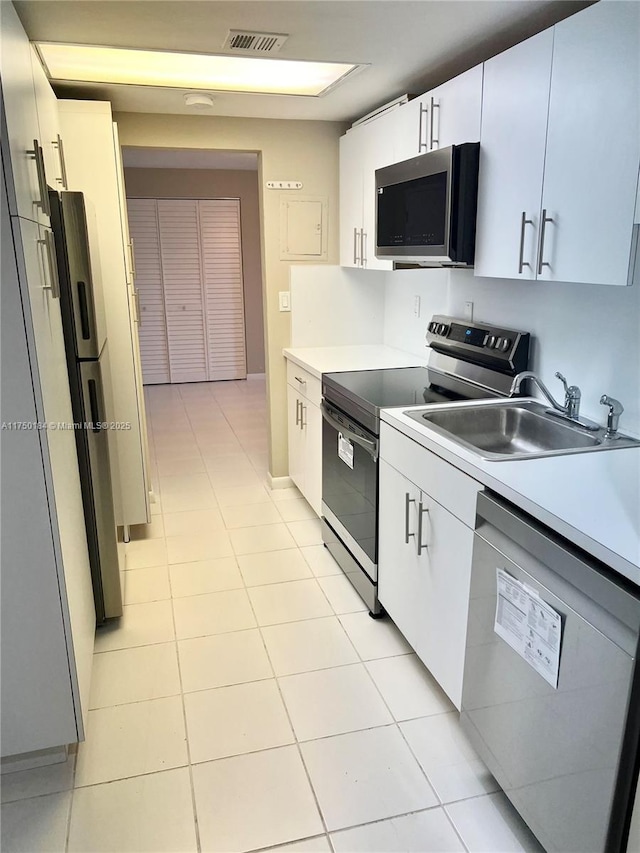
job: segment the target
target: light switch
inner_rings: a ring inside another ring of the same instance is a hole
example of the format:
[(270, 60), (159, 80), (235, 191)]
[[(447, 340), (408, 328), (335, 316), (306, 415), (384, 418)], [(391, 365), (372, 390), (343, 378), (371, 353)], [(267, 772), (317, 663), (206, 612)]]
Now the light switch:
[(280, 291), (279, 294), (279, 312), (290, 312), (290, 291)]

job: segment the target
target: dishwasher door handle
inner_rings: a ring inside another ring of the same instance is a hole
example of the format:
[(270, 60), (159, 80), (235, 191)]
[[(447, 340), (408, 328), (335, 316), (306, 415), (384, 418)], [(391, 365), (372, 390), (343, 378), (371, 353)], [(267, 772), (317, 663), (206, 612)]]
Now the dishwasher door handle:
[(378, 442), (370, 440), (354, 432), (334, 418), (327, 409), (323, 400), (321, 404), (321, 409), (322, 415), (325, 421), (345, 438), (360, 446), (376, 461), (378, 457)]

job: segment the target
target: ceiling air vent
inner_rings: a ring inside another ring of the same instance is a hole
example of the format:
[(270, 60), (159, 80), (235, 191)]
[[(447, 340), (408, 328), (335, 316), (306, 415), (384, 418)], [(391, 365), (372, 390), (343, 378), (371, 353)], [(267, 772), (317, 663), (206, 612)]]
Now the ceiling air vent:
[(230, 30), (222, 49), (234, 52), (247, 53), (273, 54), (279, 52), (288, 37), (288, 34), (280, 34), (235, 30)]

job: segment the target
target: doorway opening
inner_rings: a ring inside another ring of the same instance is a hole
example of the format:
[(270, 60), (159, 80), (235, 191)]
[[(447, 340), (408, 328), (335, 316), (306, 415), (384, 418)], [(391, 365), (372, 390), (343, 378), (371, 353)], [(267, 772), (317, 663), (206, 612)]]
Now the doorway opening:
[(265, 365), (260, 222), (258, 194), (258, 157), (256, 153), (193, 149), (158, 149), (123, 147), (123, 156), (128, 213), (135, 260), (142, 376), (144, 385), (245, 379), (264, 375)]

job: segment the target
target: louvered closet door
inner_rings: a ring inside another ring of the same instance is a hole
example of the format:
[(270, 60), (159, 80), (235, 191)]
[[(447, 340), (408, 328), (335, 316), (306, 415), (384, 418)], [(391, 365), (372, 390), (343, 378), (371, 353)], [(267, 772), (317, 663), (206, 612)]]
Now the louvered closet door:
[(200, 229), (202, 257), (202, 273), (205, 297), (206, 329), (209, 363), (209, 379), (214, 380), (239, 379), (246, 378), (246, 361), (243, 282), (240, 230), (240, 204), (238, 199), (199, 200)]
[(208, 365), (205, 332), (204, 309), (198, 223), (198, 202), (194, 200), (157, 200), (160, 238), (171, 381), (175, 383), (183, 382), (204, 381), (208, 380)]
[(157, 204), (155, 199), (128, 199), (127, 204), (130, 233), (133, 240), (136, 272), (135, 283), (139, 296), (140, 323), (138, 328), (143, 377), (144, 384), (170, 383), (169, 356), (166, 327), (159, 234), (157, 216)]

